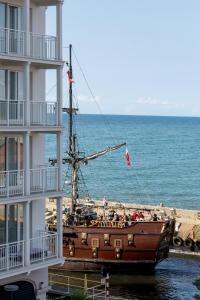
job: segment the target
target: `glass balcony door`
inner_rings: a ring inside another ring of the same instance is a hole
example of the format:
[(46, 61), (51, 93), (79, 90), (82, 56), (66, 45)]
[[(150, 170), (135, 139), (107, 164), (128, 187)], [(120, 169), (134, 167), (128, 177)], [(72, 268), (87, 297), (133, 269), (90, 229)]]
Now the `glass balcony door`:
[(20, 7), (10, 6), (9, 4), (8, 9), (8, 28), (10, 29), (9, 40), (9, 52), (18, 54), (22, 52), (24, 45), (24, 37), (22, 33), (23, 27), (23, 9)]
[(0, 52), (3, 53), (19, 54), (22, 55), (24, 54), (24, 38), (25, 36), (23, 30), (24, 27), (23, 8), (21, 7), (0, 3)]
[(16, 137), (1, 137), (0, 140), (0, 195), (4, 196), (6, 195), (19, 194), (23, 193), (23, 170), (22, 172), (23, 166), (23, 145), (22, 138)]
[(5, 125), (19, 125), (24, 123), (24, 112), (23, 89), (23, 72), (19, 71), (0, 70), (0, 124)]
[(6, 25), (6, 6), (7, 8), (6, 4), (0, 3), (0, 51), (1, 53), (5, 53), (6, 51), (6, 29), (4, 28), (8, 27)]
[(12, 205), (0, 205), (0, 244), (3, 244), (10, 243), (18, 241), (23, 240), (24, 224), (24, 205), (22, 204), (16, 204)]
[(8, 91), (10, 104), (9, 105), (9, 117), (11, 121), (12, 124), (23, 124), (24, 111), (23, 92), (23, 72), (16, 72), (10, 71), (8, 75), (9, 85), (9, 89)]

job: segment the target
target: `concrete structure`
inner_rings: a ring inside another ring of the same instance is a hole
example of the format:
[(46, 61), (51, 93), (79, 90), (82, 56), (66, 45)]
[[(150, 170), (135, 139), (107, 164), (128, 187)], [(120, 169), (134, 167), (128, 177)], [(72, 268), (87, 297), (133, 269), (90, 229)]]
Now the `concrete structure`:
[[(62, 155), (62, 72), (63, 65), (62, 58), (62, 0), (0, 0), (0, 299), (4, 299), (4, 285), (15, 284), (19, 285), (20, 300), (29, 299), (26, 291), (27, 285), (32, 286), (37, 299), (46, 299), (46, 291), (48, 287), (48, 266), (62, 263), (62, 199), (63, 195), (61, 179)], [(45, 197), (54, 198), (57, 202), (57, 233), (47, 233), (45, 229)], [(54, 102), (47, 102), (45, 98), (45, 71), (53, 68), (57, 74), (57, 97)], [(45, 164), (45, 137), (46, 133), (56, 135), (57, 147), (57, 165), (53, 167)], [(56, 20), (52, 20), (56, 27), (56, 37), (45, 35), (45, 16), (48, 6), (54, 6), (56, 11)]]

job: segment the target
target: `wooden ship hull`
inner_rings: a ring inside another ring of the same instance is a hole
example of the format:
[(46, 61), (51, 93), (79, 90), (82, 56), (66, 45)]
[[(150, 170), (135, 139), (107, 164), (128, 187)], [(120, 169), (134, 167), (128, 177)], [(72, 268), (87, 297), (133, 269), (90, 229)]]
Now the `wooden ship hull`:
[(63, 248), (65, 260), (64, 268), (70, 271), (87, 271), (102, 270), (104, 267), (112, 272), (119, 272), (132, 273), (139, 270), (144, 271), (152, 271), (159, 262), (168, 257), (169, 247), (173, 237), (174, 229), (174, 223), (173, 219), (168, 221), (141, 221), (121, 223), (119, 222), (104, 222), (95, 221), (93, 225), (87, 226), (64, 226), (63, 239)]

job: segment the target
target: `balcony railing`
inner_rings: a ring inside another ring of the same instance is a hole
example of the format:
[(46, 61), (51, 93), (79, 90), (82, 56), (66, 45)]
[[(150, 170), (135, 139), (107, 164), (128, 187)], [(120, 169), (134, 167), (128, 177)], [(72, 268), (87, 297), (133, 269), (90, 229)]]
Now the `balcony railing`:
[[(37, 169), (30, 169), (30, 193), (38, 193), (53, 192), (58, 191), (58, 167), (45, 167)], [(25, 191), (25, 174), (24, 170), (16, 170), (12, 171), (6, 171), (0, 172), (0, 198), (10, 197), (15, 196), (23, 196)]]
[(14, 100), (0, 100), (0, 125), (5, 126), (9, 126), (13, 125), (15, 126), (20, 125), (24, 125), (24, 101)]
[[(37, 59), (48, 60), (54, 60), (58, 59), (57, 42), (57, 38), (53, 36), (43, 35), (44, 34), (29, 33), (30, 41), (30, 56)], [(25, 31), (16, 30), (7, 28), (0, 28), (0, 53), (5, 54), (21, 56), (26, 56), (25, 46), (26, 42), (26, 37), (27, 35)]]
[(23, 268), (25, 266), (26, 256), (27, 254), (30, 259), (30, 264), (35, 264), (39, 263), (53, 259), (58, 258), (58, 233), (53, 233), (39, 237), (33, 238), (29, 240), (30, 244), (30, 253), (25, 254), (26, 241), (21, 241), (0, 245), (0, 274), (7, 271), (15, 269)]
[[(58, 124), (58, 117), (57, 104), (56, 102), (36, 101), (31, 101), (30, 104), (30, 122), (32, 126), (57, 126)], [(0, 100), (0, 126), (23, 126), (25, 123), (25, 118), (24, 114), (25, 110), (25, 101), (17, 100)]]
[(31, 114), (31, 125), (36, 126), (54, 126), (58, 125), (58, 118), (57, 107), (57, 103), (53, 102), (37, 101), (31, 101), (31, 110), (30, 108)]
[(31, 254), (30, 257), (30, 261), (31, 263), (35, 263), (39, 261), (44, 261), (44, 260), (57, 257), (58, 253), (58, 235), (56, 234), (51, 234), (43, 236), (30, 239), (30, 250)]
[(0, 197), (8, 197), (24, 195), (24, 170), (14, 170), (12, 171), (6, 171), (0, 172)]
[(57, 38), (53, 36), (42, 35), (40, 34), (30, 33), (30, 56), (38, 59), (49, 60), (53, 60), (57, 59)]
[(7, 54), (23, 56), (25, 55), (25, 37), (26, 35), (24, 31), (17, 30), (5, 28), (0, 28), (0, 53)]
[(58, 191), (58, 167), (50, 167), (46, 168), (34, 169), (30, 170), (30, 189), (31, 193), (41, 193), (54, 191)]

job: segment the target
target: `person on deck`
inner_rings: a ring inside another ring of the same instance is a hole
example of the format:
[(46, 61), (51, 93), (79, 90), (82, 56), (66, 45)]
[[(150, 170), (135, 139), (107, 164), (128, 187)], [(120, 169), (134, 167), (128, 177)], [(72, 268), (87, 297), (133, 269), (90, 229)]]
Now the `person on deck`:
[(137, 217), (138, 219), (138, 214), (135, 210), (132, 215), (132, 220), (135, 221), (136, 221)]
[(154, 213), (153, 217), (153, 221), (158, 221), (159, 219), (156, 213), (155, 215)]
[(103, 202), (103, 207), (105, 210), (108, 206), (108, 202), (105, 196), (104, 195)]
[(140, 211), (138, 215), (138, 217), (140, 220), (144, 219), (144, 216), (142, 212)]
[(113, 221), (119, 221), (119, 216), (115, 211)]

